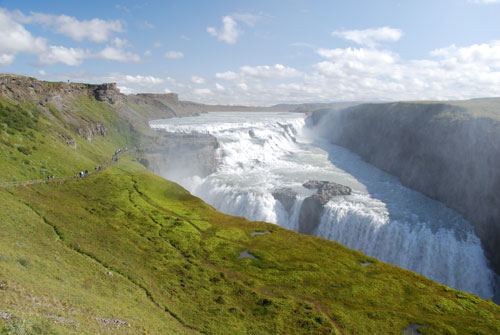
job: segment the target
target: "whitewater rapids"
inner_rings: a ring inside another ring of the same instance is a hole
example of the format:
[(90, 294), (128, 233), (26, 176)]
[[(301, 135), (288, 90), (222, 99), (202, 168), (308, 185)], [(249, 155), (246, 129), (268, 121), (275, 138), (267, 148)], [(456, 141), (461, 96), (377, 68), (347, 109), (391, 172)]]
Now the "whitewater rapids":
[[(445, 285), (492, 300), (494, 275), (489, 267), (478, 237), (474, 234), (472, 226), (459, 214), (440, 203), (405, 187), (394, 177), (361, 160), (358, 156), (341, 147), (333, 145), (315, 135), (315, 129), (307, 127), (305, 115), (297, 113), (263, 113), (251, 112), (241, 113), (215, 112), (192, 117), (151, 121), (150, 127), (171, 132), (193, 132), (214, 135), (219, 142), (217, 171), (205, 178), (194, 176), (184, 179), (168, 172), (163, 177), (176, 181), (194, 194), (224, 213), (246, 217), (251, 220), (265, 221), (298, 231), (298, 220), (302, 201), (313, 193), (301, 185), (308, 180), (325, 180), (352, 187), (352, 195), (334, 197), (325, 205), (319, 225), (314, 234), (340, 243), (383, 261), (417, 272)], [(285, 186), (299, 193), (290, 213), (273, 197), (272, 192)]]

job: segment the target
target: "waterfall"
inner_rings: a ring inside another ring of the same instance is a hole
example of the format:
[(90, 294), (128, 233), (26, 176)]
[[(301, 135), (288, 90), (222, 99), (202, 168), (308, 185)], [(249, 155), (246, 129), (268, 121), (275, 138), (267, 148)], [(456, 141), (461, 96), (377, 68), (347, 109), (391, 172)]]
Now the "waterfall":
[[(190, 132), (207, 133), (216, 137), (221, 145), (218, 152), (219, 164), (216, 172), (204, 178), (195, 176), (178, 180), (168, 174), (163, 177), (174, 180), (222, 212), (255, 220), (271, 222), (286, 228), (299, 231), (299, 216), (304, 199), (315, 192), (302, 186), (307, 180), (325, 180), (348, 186), (353, 190), (351, 194), (332, 198), (324, 207), (314, 234), (340, 243), (386, 262), (420, 273), (443, 284), (487, 298), (493, 298), (493, 273), (489, 268), (480, 243), (469, 223), (457, 213), (441, 204), (401, 185), (397, 179), (364, 162), (356, 155), (343, 148), (331, 144), (315, 136), (315, 129), (307, 129), (304, 115), (295, 113), (205, 113), (197, 117), (153, 121), (150, 126), (173, 132)], [(273, 196), (274, 190), (286, 188), (294, 194), (293, 203), (287, 208)]]

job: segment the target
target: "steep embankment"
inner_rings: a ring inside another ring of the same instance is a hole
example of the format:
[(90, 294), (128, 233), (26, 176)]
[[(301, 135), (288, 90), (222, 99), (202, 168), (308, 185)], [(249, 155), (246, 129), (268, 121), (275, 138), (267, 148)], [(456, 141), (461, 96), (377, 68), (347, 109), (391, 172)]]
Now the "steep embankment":
[(399, 334), (412, 323), (428, 326), (423, 330), (430, 334), (491, 334), (500, 331), (500, 308), (494, 304), (437, 284), (419, 275), (375, 260), (330, 241), (285, 230), (274, 225), (249, 221), (219, 213), (175, 184), (154, 176), (139, 165), (125, 162), (123, 157), (117, 166), (90, 177), (58, 185), (50, 184), (0, 190), (2, 230), (0, 255), (1, 311), (6, 317), (0, 324), (6, 329), (38, 329), (38, 333), (73, 334), (135, 334), (139, 333), (160, 334), (242, 334), (350, 334)]
[(402, 183), (456, 210), (473, 224), (497, 272), (500, 272), (500, 179), (500, 99), (483, 99), (460, 102), (440, 103), (417, 103), (366, 104), (349, 108), (340, 112), (318, 111), (311, 117), (320, 132), (334, 143), (343, 146), (359, 155), (368, 162), (398, 177)]
[[(23, 187), (0, 187), (0, 333), (13, 334), (323, 334), (399, 334), (406, 328), (424, 324), (423, 332), (430, 334), (491, 334), (500, 332), (500, 308), (491, 302), (445, 287), (416, 274), (375, 260), (330, 241), (298, 234), (272, 225), (221, 214), (177, 185), (154, 175), (132, 160), (141, 158), (125, 152), (118, 163), (86, 178), (66, 180), (62, 183), (49, 182)], [(109, 161), (116, 148), (135, 145), (139, 140), (138, 127), (120, 112), (123, 101), (112, 102), (96, 92), (97, 85), (82, 85), (80, 89), (70, 84), (35, 82), (31, 78), (20, 77), (20, 84), (2, 85), (0, 147), (3, 156), (1, 180), (41, 178), (48, 174), (65, 175)], [(31, 95), (30, 84), (42, 86)], [(149, 111), (133, 110), (136, 116)], [(9, 94), (16, 90), (21, 95), (15, 96)]]

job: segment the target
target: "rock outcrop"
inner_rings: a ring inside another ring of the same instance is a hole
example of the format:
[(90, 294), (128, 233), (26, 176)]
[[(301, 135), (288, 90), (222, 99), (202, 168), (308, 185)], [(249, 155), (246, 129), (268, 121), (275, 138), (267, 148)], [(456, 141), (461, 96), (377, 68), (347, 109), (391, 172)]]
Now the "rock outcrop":
[(0, 74), (0, 96), (6, 97), (18, 101), (31, 102), (42, 106), (53, 105), (58, 109), (68, 107), (69, 102), (81, 95), (93, 97), (97, 100), (107, 102), (111, 104), (117, 104), (120, 100), (121, 95), (117, 87), (116, 83), (100, 84), (91, 84), (60, 82), (49, 82), (41, 81), (31, 77), (7, 74)]
[(303, 184), (304, 187), (310, 189), (317, 189), (317, 193), (306, 198), (302, 204), (299, 215), (299, 232), (307, 234), (314, 234), (320, 223), (321, 215), (325, 204), (333, 198), (333, 197), (341, 195), (351, 195), (351, 190), (349, 187), (332, 182), (326, 181), (318, 181), (312, 180)]
[(467, 101), (443, 103), (408, 103), (368, 104), (352, 107), (339, 112), (333, 111), (318, 111), (312, 115), (310, 122), (316, 125), (316, 130), (335, 144), (340, 145), (359, 155), (366, 161), (399, 178), (403, 184), (441, 202), (460, 213), (473, 225), (496, 272), (500, 274), (500, 191), (500, 99), (479, 99)]
[[(310, 189), (317, 189), (316, 193), (304, 199), (300, 208), (298, 221), (299, 225), (298, 230), (301, 233), (312, 235), (315, 233), (320, 221), (322, 212), (326, 203), (336, 196), (345, 195), (351, 195), (351, 190), (349, 187), (332, 182), (312, 180), (303, 184), (303, 187)], [(297, 193), (289, 188), (281, 188), (276, 190), (272, 193), (273, 197), (281, 203), (287, 212), (291, 215), (293, 207), (297, 198)]]
[(350, 195), (352, 191), (349, 187), (339, 184), (333, 182), (325, 181), (319, 181), (314, 180), (306, 182), (302, 185), (308, 189), (317, 189), (317, 193), (310, 197), (314, 197), (321, 205), (325, 205), (332, 197), (342, 195)]
[(158, 136), (143, 144), (145, 149), (144, 156), (147, 161), (148, 168), (154, 173), (169, 179), (178, 180), (185, 177), (196, 176), (204, 177), (214, 172), (217, 167), (216, 151), (219, 145), (215, 137), (204, 134), (195, 134), (159, 132)]
[(77, 132), (79, 136), (87, 140), (88, 141), (92, 141), (95, 136), (106, 136), (108, 132), (108, 130), (102, 123), (98, 122), (90, 122), (87, 127), (81, 127), (77, 129)]
[(272, 194), (274, 198), (280, 202), (288, 213), (291, 214), (293, 206), (297, 198), (297, 193), (290, 188), (279, 188), (281, 189), (276, 189)]

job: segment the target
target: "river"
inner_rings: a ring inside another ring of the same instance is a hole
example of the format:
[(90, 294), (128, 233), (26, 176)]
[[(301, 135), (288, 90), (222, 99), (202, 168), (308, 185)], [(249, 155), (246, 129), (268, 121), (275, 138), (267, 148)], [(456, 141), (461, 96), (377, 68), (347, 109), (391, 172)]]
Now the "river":
[[(182, 177), (167, 172), (163, 177), (176, 181), (194, 194), (224, 213), (246, 217), (251, 220), (266, 221), (297, 231), (299, 226), (299, 214), (303, 200), (315, 191), (302, 187), (303, 183), (310, 180), (330, 181), (350, 187), (353, 191), (350, 195), (334, 197), (325, 205), (313, 234), (325, 238), (336, 241), (378, 259), (419, 273), (448, 286), (487, 298), (493, 298), (493, 272), (489, 267), (481, 245), (471, 226), (461, 215), (442, 204), (404, 186), (394, 177), (361, 160), (358, 156), (317, 136), (314, 127), (307, 127), (306, 115), (298, 113), (275, 113), (247, 112), (243, 113), (213, 112), (194, 117), (179, 118), (151, 121), (151, 127), (172, 132), (195, 132), (214, 135), (220, 144), (218, 151), (218, 167), (216, 172), (204, 178), (198, 176)], [(292, 207), (286, 210), (282, 203), (274, 198), (272, 192), (283, 188), (289, 188), (297, 195)]]

